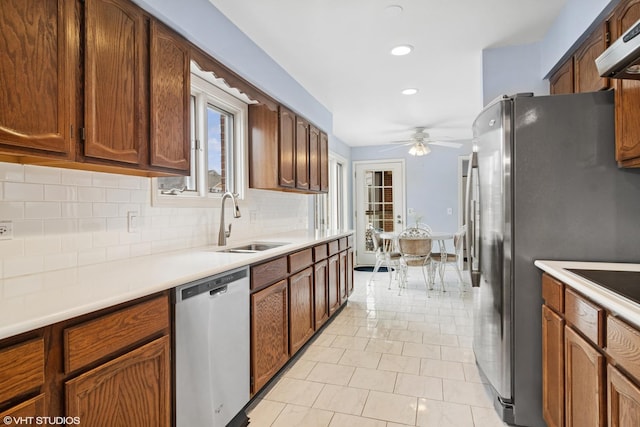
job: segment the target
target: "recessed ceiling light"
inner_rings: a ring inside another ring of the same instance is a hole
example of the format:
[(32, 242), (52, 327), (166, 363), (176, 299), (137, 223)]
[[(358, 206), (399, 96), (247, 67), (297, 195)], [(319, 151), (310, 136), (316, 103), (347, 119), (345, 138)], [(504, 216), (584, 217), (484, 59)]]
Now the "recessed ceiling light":
[(413, 46), (409, 45), (400, 45), (395, 47), (391, 50), (391, 54), (397, 56), (401, 56), (409, 54), (413, 49)]
[(399, 5), (390, 5), (385, 8), (384, 11), (387, 15), (392, 16), (397, 16), (401, 14), (403, 12), (403, 8)]
[(401, 93), (405, 95), (413, 95), (417, 93), (418, 91), (418, 89), (414, 88), (409, 88), (402, 90), (402, 92)]

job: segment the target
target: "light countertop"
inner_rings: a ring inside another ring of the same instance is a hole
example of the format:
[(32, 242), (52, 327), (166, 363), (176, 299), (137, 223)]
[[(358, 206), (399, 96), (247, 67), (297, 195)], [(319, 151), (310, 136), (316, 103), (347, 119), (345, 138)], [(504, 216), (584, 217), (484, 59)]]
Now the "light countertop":
[[(202, 278), (251, 264), (315, 244), (350, 235), (353, 231), (298, 231), (268, 236), (262, 236), (252, 241), (287, 243), (276, 248), (254, 253), (230, 253), (218, 252), (225, 247), (209, 246), (133, 258), (6, 279), (0, 281), (0, 339), (5, 338), (155, 293)], [(226, 247), (239, 246), (249, 241), (231, 241)]]
[(630, 300), (621, 295), (607, 289), (597, 284), (567, 270), (568, 269), (610, 270), (615, 271), (640, 271), (640, 264), (624, 263), (587, 262), (567, 261), (558, 261), (536, 260), (535, 265), (557, 279), (567, 284), (599, 305), (632, 324), (636, 327), (640, 328), (640, 304)]

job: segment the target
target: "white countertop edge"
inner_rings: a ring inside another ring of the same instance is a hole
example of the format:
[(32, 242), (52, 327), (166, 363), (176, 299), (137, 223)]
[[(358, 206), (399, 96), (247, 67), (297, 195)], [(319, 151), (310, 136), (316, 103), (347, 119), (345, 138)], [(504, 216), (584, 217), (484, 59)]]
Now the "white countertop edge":
[[(214, 246), (199, 247), (96, 264), (0, 280), (0, 285), (10, 282), (22, 282), (36, 289), (31, 296), (41, 293), (51, 295), (52, 299), (33, 303), (28, 301), (30, 295), (8, 298), (3, 291), (0, 301), (0, 339), (6, 338), (156, 293), (196, 280), (253, 264), (304, 248), (353, 234), (353, 230), (318, 232), (304, 230), (258, 237), (250, 240), (232, 241), (224, 247)], [(282, 242), (286, 245), (255, 253), (225, 253), (220, 250), (245, 244), (250, 242)], [(80, 303), (74, 303), (64, 297), (68, 284), (75, 281), (70, 288), (80, 288), (79, 294), (70, 293)], [(7, 306), (22, 303), (25, 309), (21, 311), (19, 307), (11, 311)], [(108, 283), (117, 283), (119, 287), (112, 292), (108, 288)], [(183, 262), (186, 266), (171, 266)], [(169, 270), (162, 270), (165, 265)]]
[(576, 290), (608, 310), (613, 314), (622, 318), (640, 329), (640, 305), (591, 281), (590, 281), (567, 270), (568, 269), (610, 270), (617, 271), (640, 271), (640, 264), (624, 263), (592, 262), (564, 261), (536, 260), (534, 264), (539, 268), (548, 273), (557, 279), (569, 285)]

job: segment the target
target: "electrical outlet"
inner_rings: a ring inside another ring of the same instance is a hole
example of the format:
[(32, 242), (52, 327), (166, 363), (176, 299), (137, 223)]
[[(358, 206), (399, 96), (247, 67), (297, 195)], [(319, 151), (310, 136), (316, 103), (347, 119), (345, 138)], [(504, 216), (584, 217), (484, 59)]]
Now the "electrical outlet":
[(453, 211), (452, 208), (447, 208), (447, 215), (452, 215)]
[(12, 240), (13, 238), (13, 223), (12, 221), (8, 221), (4, 220), (6, 221), (0, 221), (0, 240)]
[(134, 233), (138, 231), (138, 228), (139, 216), (137, 211), (129, 211), (127, 214), (127, 224), (128, 232), (130, 233)]
[(408, 215), (414, 215), (415, 213), (415, 209), (413, 208), (408, 208), (408, 212), (407, 210)]

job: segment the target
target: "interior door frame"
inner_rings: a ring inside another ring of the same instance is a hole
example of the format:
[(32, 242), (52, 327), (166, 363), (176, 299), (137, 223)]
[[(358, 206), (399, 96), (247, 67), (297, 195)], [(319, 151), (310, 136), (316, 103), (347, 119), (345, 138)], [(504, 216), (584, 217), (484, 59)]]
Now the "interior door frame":
[[(372, 252), (365, 252), (365, 229), (359, 225), (358, 220), (363, 194), (359, 191), (357, 175), (364, 167), (382, 170), (391, 166), (399, 168), (398, 179), (394, 176), (393, 185), (394, 191), (394, 231), (399, 232), (405, 227), (406, 221), (406, 176), (405, 159), (384, 159), (380, 160), (365, 160), (352, 162), (352, 174), (353, 214), (352, 221), (355, 232), (355, 248), (356, 246), (355, 261), (355, 265), (373, 265), (375, 262), (375, 257)], [(398, 184), (399, 188), (395, 189)]]

